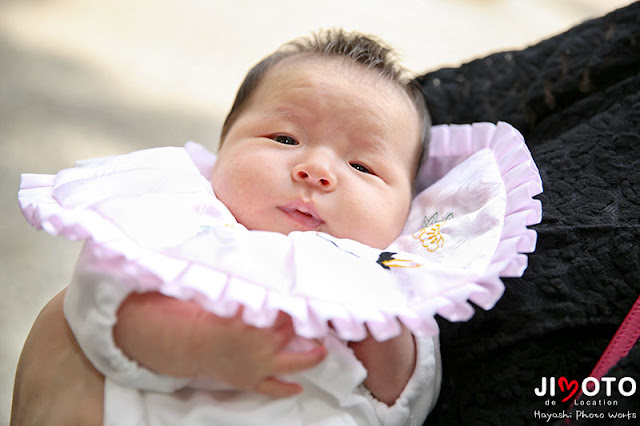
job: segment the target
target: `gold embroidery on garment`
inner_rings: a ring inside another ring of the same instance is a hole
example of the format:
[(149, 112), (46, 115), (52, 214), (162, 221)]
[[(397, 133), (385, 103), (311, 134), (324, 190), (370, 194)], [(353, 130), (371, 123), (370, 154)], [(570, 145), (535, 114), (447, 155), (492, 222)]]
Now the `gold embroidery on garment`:
[(417, 232), (412, 235), (414, 239), (420, 240), (423, 247), (427, 249), (430, 252), (434, 252), (443, 247), (445, 242), (444, 238), (440, 232), (442, 223), (437, 223), (429, 228), (422, 228)]

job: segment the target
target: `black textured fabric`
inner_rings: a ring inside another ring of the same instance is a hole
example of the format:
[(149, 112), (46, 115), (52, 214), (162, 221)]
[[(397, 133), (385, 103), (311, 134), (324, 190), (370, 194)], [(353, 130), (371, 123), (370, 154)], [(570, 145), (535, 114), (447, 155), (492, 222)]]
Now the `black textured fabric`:
[[(640, 2), (579, 26), (524, 50), (494, 54), (456, 68), (441, 69), (419, 77), (435, 124), (508, 121), (522, 132), (541, 173), (545, 191), (539, 197), (543, 204), (543, 222), (537, 226), (538, 242), (536, 252), (529, 257), (529, 268), (523, 278), (505, 280), (506, 293), (495, 308), (488, 312), (478, 311), (470, 322), (457, 324), (440, 321), (444, 372), (440, 400), (425, 424), (432, 425), (523, 425), (547, 423), (544, 414), (560, 414), (569, 406), (560, 390), (554, 398), (537, 396), (534, 392), (544, 376), (581, 381), (587, 377), (640, 292)], [(635, 379), (639, 388), (633, 398), (618, 394), (593, 396), (589, 401), (616, 400), (618, 407), (577, 405), (572, 413), (573, 424), (640, 424), (640, 349), (637, 344), (628, 356), (606, 376)], [(635, 413), (635, 421), (603, 419), (576, 421), (577, 409), (583, 414)], [(544, 404), (548, 399), (555, 401), (556, 406)]]

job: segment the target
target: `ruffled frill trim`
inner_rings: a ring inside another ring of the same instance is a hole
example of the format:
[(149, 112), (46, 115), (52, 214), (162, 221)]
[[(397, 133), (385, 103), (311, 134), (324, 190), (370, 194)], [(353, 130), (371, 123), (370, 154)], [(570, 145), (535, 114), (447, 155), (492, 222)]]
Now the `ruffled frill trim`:
[[(138, 282), (137, 291), (158, 291), (169, 296), (196, 301), (216, 315), (230, 316), (243, 306), (243, 319), (252, 326), (270, 326), (280, 309), (292, 316), (296, 332), (303, 337), (322, 337), (331, 327), (345, 340), (365, 339), (368, 330), (378, 341), (393, 337), (400, 332), (399, 320), (416, 334), (430, 336), (437, 334), (436, 313), (452, 321), (467, 320), (474, 312), (468, 300), (485, 309), (491, 309), (505, 290), (500, 278), (521, 276), (528, 265), (526, 254), (535, 250), (536, 232), (527, 228), (541, 221), (541, 203), (532, 197), (543, 191), (540, 176), (521, 135), (507, 123), (434, 126), (430, 152), (418, 176), (418, 185), (424, 188), (442, 178), (453, 168), (484, 148), (491, 152), (503, 181), (506, 200), (501, 235), (488, 265), (481, 273), (441, 267), (412, 253), (398, 253), (398, 257), (415, 261), (420, 267), (398, 272), (381, 269), (379, 263), (381, 252), (353, 241), (337, 239), (324, 234), (295, 232), (287, 236), (270, 232), (248, 231), (234, 220), (228, 211), (215, 197), (207, 179), (216, 157), (198, 145), (188, 144), (184, 148), (161, 148), (132, 153), (148, 163), (157, 154), (170, 150), (171, 163), (178, 182), (164, 194), (148, 194), (153, 185), (118, 195), (127, 201), (126, 207), (144, 209), (170, 197), (172, 206), (187, 206), (168, 217), (163, 230), (158, 230), (155, 244), (141, 244), (136, 238), (137, 229), (146, 227), (143, 219), (159, 209), (127, 215), (117, 210), (123, 206), (100, 201), (74, 200), (75, 186), (91, 180), (93, 166), (99, 175), (108, 177), (113, 167), (108, 158), (84, 162), (79, 169), (87, 168), (86, 176), (72, 176), (78, 168), (65, 170), (55, 175), (23, 174), (19, 199), (24, 216), (33, 227), (73, 240), (88, 240), (87, 249), (108, 268), (115, 268)], [(316, 253), (318, 247), (323, 251), (332, 250), (332, 266), (328, 267)], [(132, 162), (130, 171), (118, 162), (117, 172), (134, 172), (140, 163)], [(112, 221), (111, 215), (138, 220), (123, 224)], [(281, 279), (283, 264), (294, 264), (285, 280)], [(430, 283), (417, 293), (412, 287), (419, 281)], [(360, 280), (340, 280), (340, 275), (353, 276), (353, 270)], [(244, 253), (233, 261), (233, 253)], [(238, 266), (240, 257), (247, 261)], [(172, 173), (163, 169), (157, 173)]]
[[(489, 123), (476, 123), (469, 125), (434, 126), (432, 150), (419, 177), (419, 181), (424, 184), (429, 184), (432, 179), (438, 177), (434, 172), (452, 168), (464, 158), (484, 149), (489, 149), (493, 154), (504, 183), (506, 194), (506, 204), (503, 227), (499, 242), (485, 273), (475, 282), (488, 292), (470, 293), (468, 299), (484, 309), (491, 309), (500, 298), (504, 290), (504, 285), (498, 277), (521, 277), (529, 264), (526, 254), (535, 251), (537, 239), (537, 232), (527, 227), (540, 223), (542, 219), (542, 203), (533, 197), (543, 192), (540, 174), (522, 135), (508, 123), (500, 122), (496, 125)], [(455, 317), (450, 319), (449, 312), (441, 312), (445, 318), (453, 320), (470, 318), (473, 314), (473, 308), (461, 305), (461, 309), (451, 309)]]
[[(466, 162), (473, 156), (483, 152), (490, 152), (502, 179), (505, 199), (502, 229), (488, 262), (482, 271), (475, 270), (466, 277), (462, 274), (450, 280), (451, 285), (443, 285), (438, 292), (413, 290), (409, 299), (414, 311), (419, 313), (417, 318), (400, 317), (402, 321), (415, 332), (435, 329), (433, 317), (439, 315), (450, 321), (467, 321), (474, 315), (474, 309), (469, 301), (486, 310), (491, 309), (504, 293), (504, 285), (500, 277), (521, 277), (529, 264), (526, 253), (534, 252), (538, 233), (527, 227), (541, 222), (542, 216), (542, 206), (540, 201), (532, 198), (543, 191), (539, 172), (521, 134), (507, 123), (500, 122), (496, 125), (491, 123), (479, 123), (459, 125), (441, 125), (433, 127), (430, 151), (418, 174), (417, 187), (419, 192), (443, 181), (452, 170)], [(400, 237), (391, 247), (407, 248)], [(457, 268), (449, 268), (439, 272), (447, 281), (447, 275)], [(420, 287), (418, 279), (413, 282)], [(421, 198), (422, 192), (416, 198)]]
[[(465, 125), (434, 126), (430, 153), (418, 177), (418, 184), (426, 187), (443, 176), (442, 170), (450, 170), (465, 159), (483, 149), (489, 149), (493, 154), (504, 183), (507, 198), (503, 229), (498, 246), (492, 259), (485, 278), (490, 280), (491, 276), (510, 277), (521, 277), (528, 266), (526, 253), (532, 253), (536, 248), (537, 232), (527, 227), (540, 223), (542, 219), (542, 203), (533, 197), (543, 192), (542, 182), (539, 171), (521, 134), (509, 124), (499, 121), (497, 125), (489, 123), (477, 123)], [(481, 300), (473, 301), (486, 309), (491, 308), (497, 299), (485, 302)]]

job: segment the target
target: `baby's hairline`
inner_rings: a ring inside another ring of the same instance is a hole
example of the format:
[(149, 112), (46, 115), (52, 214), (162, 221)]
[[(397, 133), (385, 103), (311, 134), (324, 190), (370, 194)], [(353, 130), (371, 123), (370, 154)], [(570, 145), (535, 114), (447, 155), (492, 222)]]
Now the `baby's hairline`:
[(227, 134), (240, 113), (248, 102), (268, 71), (287, 58), (297, 57), (306, 55), (311, 56), (329, 58), (342, 58), (345, 63), (359, 65), (362, 69), (376, 73), (380, 78), (388, 80), (402, 90), (409, 98), (417, 110), (422, 123), (422, 145), (428, 149), (429, 131), (431, 121), (422, 89), (407, 69), (401, 65), (398, 55), (393, 48), (375, 36), (356, 32), (349, 32), (339, 28), (318, 31), (306, 37), (301, 37), (290, 41), (262, 59), (250, 69), (241, 84), (229, 112), (224, 121), (219, 141), (219, 148), (223, 145)]

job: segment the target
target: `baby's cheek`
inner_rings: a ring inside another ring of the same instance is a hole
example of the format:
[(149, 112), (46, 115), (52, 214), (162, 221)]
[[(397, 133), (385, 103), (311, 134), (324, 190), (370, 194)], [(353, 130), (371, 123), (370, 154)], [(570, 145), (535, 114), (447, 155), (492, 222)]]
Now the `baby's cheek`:
[(360, 241), (374, 248), (383, 249), (387, 248), (401, 233), (407, 220), (408, 210), (402, 206), (390, 204), (386, 204), (381, 206), (377, 211), (372, 213), (375, 220), (363, 221), (363, 227), (360, 234), (365, 235)]
[(212, 178), (212, 188), (216, 197), (221, 202), (231, 211), (232, 215), (238, 219), (238, 209), (243, 203), (243, 192), (238, 190), (234, 177), (224, 173), (214, 171)]
[(400, 222), (395, 222), (387, 228), (387, 231), (379, 244), (378, 248), (383, 249), (387, 248), (395, 239), (399, 237), (404, 227), (404, 221)]
[(386, 248), (397, 238), (401, 235), (407, 221), (410, 207), (410, 198), (399, 197), (394, 203), (386, 208), (387, 214), (385, 218), (384, 233), (381, 237), (381, 248)]

